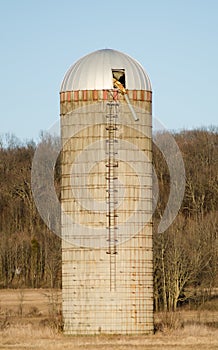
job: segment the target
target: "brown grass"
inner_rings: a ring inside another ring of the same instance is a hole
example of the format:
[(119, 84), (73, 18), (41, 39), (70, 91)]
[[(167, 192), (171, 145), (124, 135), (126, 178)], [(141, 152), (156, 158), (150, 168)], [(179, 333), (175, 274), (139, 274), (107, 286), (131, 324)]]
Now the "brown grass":
[(2, 331), (0, 331), (0, 349), (8, 350), (11, 349), (21, 350), (25, 349), (50, 350), (60, 350), (64, 349), (69, 350), (78, 350), (84, 349), (95, 350), (99, 349), (104, 350), (120, 350), (129, 349), (143, 350), (147, 349), (152, 350), (184, 350), (188, 349), (197, 350), (218, 350), (218, 329), (209, 329), (204, 326), (199, 326), (192, 325), (179, 330), (172, 331), (168, 333), (159, 333), (152, 336), (109, 336), (105, 335), (95, 336), (71, 336), (67, 337), (47, 327), (35, 327), (30, 324), (28, 325), (13, 325)]
[[(52, 321), (59, 313), (59, 303), (58, 298), (60, 295), (60, 291), (28, 290), (22, 291), (22, 297), (19, 297), (21, 291), (15, 290), (0, 290), (0, 350), (7, 350), (11, 349), (22, 350), (85, 350), (154, 350), (218, 350), (218, 328), (216, 328), (218, 317), (218, 313), (209, 311), (183, 311), (170, 314), (161, 313), (155, 316), (155, 321), (159, 328), (155, 334), (151, 336), (122, 336), (117, 335), (79, 336), (64, 336), (55, 325)], [(22, 315), (19, 313), (22, 307)], [(57, 307), (57, 315), (55, 311)]]

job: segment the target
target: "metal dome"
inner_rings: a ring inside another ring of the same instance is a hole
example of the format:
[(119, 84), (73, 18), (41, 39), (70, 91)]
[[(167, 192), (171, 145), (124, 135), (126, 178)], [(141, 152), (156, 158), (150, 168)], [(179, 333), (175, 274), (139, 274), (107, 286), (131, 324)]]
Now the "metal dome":
[(60, 92), (82, 90), (96, 90), (113, 89), (112, 70), (121, 70), (125, 72), (125, 87), (129, 90), (145, 90), (150, 91), (152, 90), (149, 78), (140, 63), (128, 55), (118, 51), (110, 49), (103, 49), (91, 53), (83, 57), (71, 66), (65, 75), (61, 87)]

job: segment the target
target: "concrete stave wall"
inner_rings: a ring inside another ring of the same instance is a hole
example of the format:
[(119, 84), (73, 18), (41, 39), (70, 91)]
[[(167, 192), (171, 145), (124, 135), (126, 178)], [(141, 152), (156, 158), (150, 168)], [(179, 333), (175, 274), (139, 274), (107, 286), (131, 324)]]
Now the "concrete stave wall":
[[(139, 162), (136, 148), (132, 152), (132, 158), (128, 159), (130, 164), (134, 163), (139, 171), (137, 175), (128, 163), (120, 161), (119, 166), (116, 170), (119, 180), (126, 186), (126, 193), (122, 197), (122, 187), (117, 183), (118, 193), (117, 197), (118, 201), (124, 199), (117, 209), (118, 217), (118, 227), (128, 219), (140, 200), (143, 204), (139, 211), (138, 219), (132, 218), (128, 226), (134, 232), (130, 237), (129, 234), (118, 237), (116, 260), (115, 290), (111, 291), (111, 264), (107, 244), (107, 218), (105, 214), (99, 211), (94, 212), (86, 209), (76, 200), (72, 191), (72, 164), (77, 164), (82, 173), (77, 175), (79, 180), (86, 170), (86, 168), (78, 157), (89, 145), (99, 141), (103, 144), (107, 136), (105, 114), (107, 101), (67, 101), (62, 98), (61, 103), (61, 124), (63, 148), (62, 157), (62, 210), (77, 223), (85, 227), (91, 226), (96, 228), (96, 236), (89, 239), (93, 247), (84, 247), (90, 237), (82, 238), (82, 235), (86, 235), (86, 229), (77, 232), (73, 231), (70, 223), (63, 217), (62, 224), (63, 302), (63, 312), (65, 328), (65, 332), (69, 334), (122, 333), (153, 333), (153, 287), (152, 244), (152, 223), (151, 219), (152, 205), (152, 171), (151, 162), (152, 158), (151, 135), (151, 101), (142, 101), (130, 100), (139, 114), (139, 121), (136, 129), (129, 110), (123, 99), (119, 100), (120, 104), (120, 117), (118, 123), (117, 137), (119, 141), (123, 140), (127, 143), (122, 143), (122, 151), (128, 153), (128, 142), (134, 145), (145, 155), (147, 162)], [(98, 201), (104, 201), (107, 187), (105, 176), (105, 160), (101, 160), (89, 174), (88, 189)], [(84, 159), (88, 163), (92, 164), (96, 161), (94, 149), (88, 151)], [(149, 219), (147, 223), (136, 235), (137, 225), (141, 227), (145, 217)], [(97, 249), (99, 239), (105, 239), (105, 245), (101, 249)], [(105, 231), (104, 237), (98, 235), (98, 229)], [(138, 177), (143, 180), (143, 185), (139, 181)], [(118, 144), (118, 153), (122, 152)], [(142, 186), (143, 192), (139, 192)], [(77, 187), (77, 182), (73, 185)], [(69, 139), (72, 134), (73, 138)]]

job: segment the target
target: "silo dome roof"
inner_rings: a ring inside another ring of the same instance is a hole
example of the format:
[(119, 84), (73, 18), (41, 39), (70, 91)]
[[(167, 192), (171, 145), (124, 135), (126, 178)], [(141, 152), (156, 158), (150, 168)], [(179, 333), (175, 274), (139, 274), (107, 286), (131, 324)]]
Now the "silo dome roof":
[(118, 51), (110, 49), (103, 49), (91, 53), (83, 57), (71, 66), (65, 75), (61, 87), (61, 92), (67, 91), (86, 90), (94, 90), (113, 89), (112, 71), (122, 71), (125, 75), (125, 88), (131, 90), (144, 90), (151, 91), (151, 84), (148, 76), (139, 62), (128, 55)]

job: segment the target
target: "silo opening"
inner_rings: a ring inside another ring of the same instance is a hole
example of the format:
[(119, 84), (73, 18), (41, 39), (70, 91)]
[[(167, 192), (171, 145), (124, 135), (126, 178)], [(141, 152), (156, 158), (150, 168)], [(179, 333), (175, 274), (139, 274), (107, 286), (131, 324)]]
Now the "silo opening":
[[(115, 78), (117, 82), (118, 80), (122, 85), (125, 89), (126, 88), (125, 73), (125, 69), (112, 69), (112, 76), (114, 80)], [(115, 84), (114, 83), (114, 88), (118, 87)]]

